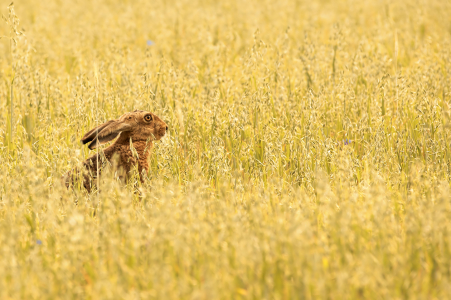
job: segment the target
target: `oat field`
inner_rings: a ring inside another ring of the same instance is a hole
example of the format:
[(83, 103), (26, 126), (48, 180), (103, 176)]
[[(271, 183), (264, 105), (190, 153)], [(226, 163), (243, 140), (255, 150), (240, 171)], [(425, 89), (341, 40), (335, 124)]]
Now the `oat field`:
[[(451, 2), (447, 0), (379, 1), (333, 0), (224, 0), (145, 1), (141, 0), (19, 0), (13, 4), (0, 0), (0, 134), (0, 299), (451, 299)], [(99, 190), (89, 194), (79, 187), (69, 191), (59, 182), (62, 175), (94, 153), (80, 143), (81, 136), (96, 125), (136, 109), (153, 111), (169, 125), (169, 133), (151, 150), (149, 180), (123, 183), (106, 174), (101, 180)]]

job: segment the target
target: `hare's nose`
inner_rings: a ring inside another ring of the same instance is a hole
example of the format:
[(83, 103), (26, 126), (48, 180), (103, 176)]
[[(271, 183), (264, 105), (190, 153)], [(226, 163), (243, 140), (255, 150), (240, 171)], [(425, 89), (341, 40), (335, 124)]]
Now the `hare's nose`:
[(168, 130), (168, 126), (166, 126), (166, 132)]

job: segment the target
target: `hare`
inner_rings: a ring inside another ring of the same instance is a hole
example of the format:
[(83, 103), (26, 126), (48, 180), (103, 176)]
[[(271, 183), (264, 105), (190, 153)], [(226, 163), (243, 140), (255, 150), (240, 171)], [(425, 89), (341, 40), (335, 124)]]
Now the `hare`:
[[(85, 134), (81, 140), (83, 144), (89, 143), (88, 148), (92, 150), (105, 143), (117, 138), (115, 142), (104, 150), (97, 153), (88, 158), (83, 164), (82, 169), (76, 168), (68, 172), (63, 178), (64, 183), (68, 188), (75, 183), (76, 177), (83, 176), (83, 185), (86, 190), (90, 192), (95, 182), (97, 175), (101, 173), (102, 167), (107, 161), (115, 164), (120, 172), (120, 177), (127, 180), (133, 167), (137, 165), (141, 181), (143, 181), (143, 169), (147, 172), (149, 167), (147, 159), (154, 141), (159, 140), (165, 135), (168, 128), (167, 124), (154, 114), (146, 111), (137, 110), (124, 114), (116, 120), (110, 120), (96, 127)], [(134, 150), (130, 147), (133, 145)]]

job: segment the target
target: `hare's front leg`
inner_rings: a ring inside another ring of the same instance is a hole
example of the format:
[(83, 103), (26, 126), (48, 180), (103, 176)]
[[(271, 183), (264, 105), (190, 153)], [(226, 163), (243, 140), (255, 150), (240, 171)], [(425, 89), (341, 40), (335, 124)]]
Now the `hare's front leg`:
[(139, 175), (141, 183), (144, 184), (145, 178), (147, 178), (149, 170), (148, 171), (148, 166), (144, 166), (140, 165), (141, 166), (138, 166)]

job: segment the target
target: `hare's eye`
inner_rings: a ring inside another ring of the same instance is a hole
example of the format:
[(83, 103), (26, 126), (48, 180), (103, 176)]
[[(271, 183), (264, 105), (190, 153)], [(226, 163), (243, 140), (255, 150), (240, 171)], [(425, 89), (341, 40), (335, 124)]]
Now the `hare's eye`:
[(145, 121), (149, 122), (152, 121), (152, 116), (151, 115), (147, 115), (144, 117)]

